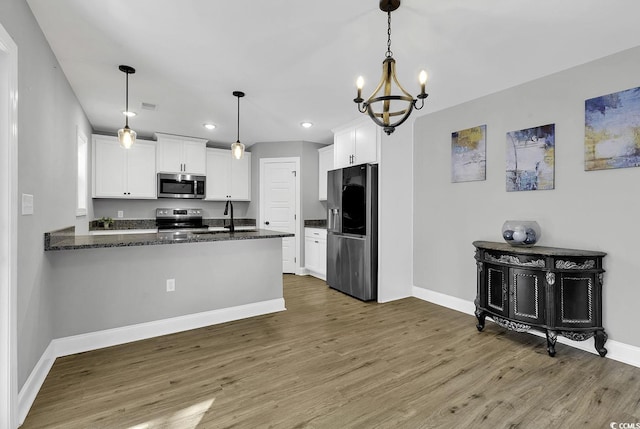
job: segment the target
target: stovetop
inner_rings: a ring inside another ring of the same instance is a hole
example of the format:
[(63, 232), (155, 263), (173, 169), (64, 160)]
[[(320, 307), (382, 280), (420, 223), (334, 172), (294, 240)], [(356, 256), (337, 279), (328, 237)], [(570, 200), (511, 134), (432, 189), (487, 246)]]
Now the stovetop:
[(203, 223), (202, 209), (196, 208), (158, 208), (156, 211), (156, 225), (159, 231), (176, 231), (187, 230), (191, 231), (200, 230), (206, 231), (208, 228)]

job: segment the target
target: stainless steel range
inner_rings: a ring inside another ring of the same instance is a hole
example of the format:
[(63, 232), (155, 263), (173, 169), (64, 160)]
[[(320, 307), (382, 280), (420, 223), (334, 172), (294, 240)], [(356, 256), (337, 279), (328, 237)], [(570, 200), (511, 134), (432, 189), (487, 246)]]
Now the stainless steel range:
[(203, 210), (199, 208), (158, 208), (156, 211), (156, 225), (158, 229), (158, 233), (162, 236), (173, 239), (178, 239), (182, 237), (186, 238), (191, 233), (208, 232), (208, 227), (203, 224)]

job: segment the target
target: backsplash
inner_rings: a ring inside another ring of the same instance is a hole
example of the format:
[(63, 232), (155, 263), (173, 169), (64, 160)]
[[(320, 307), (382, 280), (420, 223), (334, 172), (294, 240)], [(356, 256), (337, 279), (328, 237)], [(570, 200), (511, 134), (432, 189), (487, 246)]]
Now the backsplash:
[[(114, 219), (113, 222), (108, 229), (115, 230), (140, 229), (156, 229), (156, 221), (154, 217), (153, 219)], [(204, 225), (210, 227), (222, 227), (229, 222), (227, 218), (206, 218), (202, 220)], [(251, 226), (256, 226), (256, 219), (242, 218), (240, 219), (234, 219), (234, 224), (236, 227)], [(89, 231), (100, 230), (104, 230), (103, 223), (99, 220), (94, 220), (89, 223)]]

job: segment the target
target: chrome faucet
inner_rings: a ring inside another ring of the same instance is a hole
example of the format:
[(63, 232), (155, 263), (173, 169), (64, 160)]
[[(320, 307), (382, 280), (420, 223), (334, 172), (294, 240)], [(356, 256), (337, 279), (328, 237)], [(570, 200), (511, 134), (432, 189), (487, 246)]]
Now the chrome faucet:
[(233, 208), (233, 204), (231, 200), (227, 200), (225, 207), (224, 213), (225, 217), (228, 213), (230, 207), (230, 224), (225, 226), (225, 228), (228, 228), (230, 232), (234, 232), (235, 231), (234, 220)]

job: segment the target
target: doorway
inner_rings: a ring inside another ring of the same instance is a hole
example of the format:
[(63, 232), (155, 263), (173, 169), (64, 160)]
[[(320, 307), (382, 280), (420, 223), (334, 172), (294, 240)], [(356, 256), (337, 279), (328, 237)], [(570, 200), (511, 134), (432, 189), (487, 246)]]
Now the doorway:
[(16, 341), (17, 321), (17, 278), (17, 222), (16, 218), (17, 206), (17, 135), (18, 69), (17, 46), (1, 24), (0, 27), (0, 238), (0, 309), (0, 428), (17, 428), (17, 345)]
[(282, 239), (283, 251), (283, 273), (299, 273), (298, 265), (300, 249), (299, 243), (300, 231), (300, 220), (297, 216), (300, 212), (300, 197), (299, 158), (262, 158), (260, 162), (260, 203), (259, 224), (262, 229), (293, 233), (296, 237), (287, 237)]

